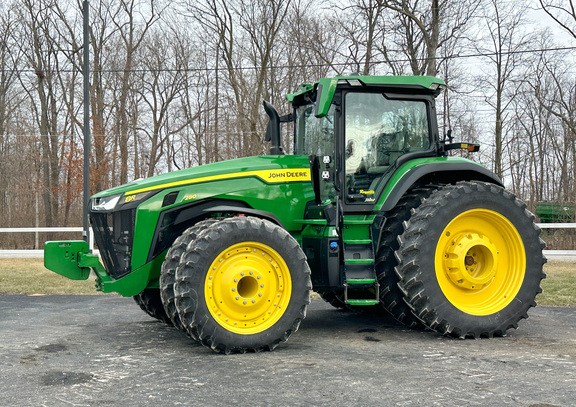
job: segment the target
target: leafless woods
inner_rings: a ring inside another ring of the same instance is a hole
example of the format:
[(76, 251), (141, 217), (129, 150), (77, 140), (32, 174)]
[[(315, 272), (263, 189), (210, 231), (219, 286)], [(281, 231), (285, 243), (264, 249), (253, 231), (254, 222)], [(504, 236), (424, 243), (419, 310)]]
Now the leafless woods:
[[(217, 0), (172, 2), (165, 0), (99, 0), (90, 2), (92, 174), (91, 193), (138, 178), (235, 157), (265, 153), (264, 132), (266, 121), (260, 102), (268, 99), (283, 112), (289, 111), (283, 95), (296, 89), (301, 82), (309, 82), (323, 76), (350, 73), (436, 75), (445, 79), (450, 87), (438, 102), (443, 132), (451, 128), (457, 139), (482, 142), (482, 153), (474, 157), (505, 178), (508, 187), (532, 205), (543, 200), (574, 202), (576, 194), (574, 183), (576, 172), (576, 0), (535, 0), (527, 2), (507, 0), (320, 0)], [(82, 152), (82, 1), (46, 0), (19, 0), (0, 3), (0, 209), (0, 227), (75, 225), (81, 224)], [(283, 139), (289, 152), (291, 143), (288, 136)]]

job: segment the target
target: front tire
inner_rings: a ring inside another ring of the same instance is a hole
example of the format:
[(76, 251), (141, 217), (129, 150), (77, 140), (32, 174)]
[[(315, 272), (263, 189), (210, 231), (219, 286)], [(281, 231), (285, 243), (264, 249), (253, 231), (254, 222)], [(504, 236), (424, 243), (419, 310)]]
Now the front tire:
[(175, 327), (185, 332), (187, 332), (180, 319), (175, 303), (175, 299), (174, 288), (176, 269), (189, 243), (196, 239), (197, 235), (203, 230), (213, 223), (218, 221), (218, 219), (206, 219), (185, 230), (174, 242), (168, 250), (161, 268), (161, 274), (159, 279), (160, 295), (165, 313)]
[(351, 311), (353, 310), (349, 305), (344, 302), (344, 293), (338, 293), (334, 291), (327, 291), (325, 292), (320, 292), (319, 294), (324, 301), (328, 303), (335, 308), (345, 311)]
[(412, 311), (426, 326), (440, 333), (458, 337), (482, 337), (503, 336), (509, 328), (516, 328), (519, 320), (526, 318), (528, 309), (536, 305), (535, 296), (541, 292), (540, 282), (545, 276), (541, 268), (546, 261), (542, 254), (544, 243), (539, 237), (540, 231), (533, 222), (534, 217), (515, 196), (497, 185), (480, 182), (462, 182), (457, 184), (443, 187), (437, 190), (415, 210), (399, 240), (400, 246), (397, 252), (399, 284)]
[(191, 336), (204, 345), (219, 353), (242, 353), (249, 351), (272, 350), (298, 329), (301, 320), (305, 318), (307, 306), (310, 302), (310, 291), (311, 287), (310, 272), (305, 256), (296, 240), (284, 229), (268, 221), (252, 217), (237, 217), (223, 220), (211, 225), (201, 232), (193, 242), (189, 244), (177, 268), (175, 285), (176, 305), (181, 321)]
[(165, 311), (160, 297), (160, 293), (159, 289), (155, 288), (147, 288), (140, 293), (133, 297), (135, 301), (140, 307), (140, 308), (150, 316), (161, 321), (166, 323), (172, 326), (172, 322), (168, 316)]

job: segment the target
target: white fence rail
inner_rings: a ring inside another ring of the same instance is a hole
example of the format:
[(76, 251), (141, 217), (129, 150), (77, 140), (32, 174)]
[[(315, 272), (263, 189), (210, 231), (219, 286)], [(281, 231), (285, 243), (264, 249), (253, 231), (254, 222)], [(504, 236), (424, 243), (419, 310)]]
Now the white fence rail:
[[(0, 228), (0, 233), (31, 233), (54, 232), (74, 232), (76, 233), (84, 231), (82, 227), (27, 227), (25, 228)], [(0, 250), (0, 258), (39, 258), (43, 257), (43, 250)], [(568, 261), (572, 261), (576, 262), (576, 250), (544, 250), (544, 254), (549, 260)], [(537, 225), (542, 229), (576, 229), (576, 223), (538, 223)], [(90, 228), (91, 242), (94, 242), (92, 231)]]
[[(35, 233), (36, 235), (39, 233), (54, 233), (58, 232), (75, 233), (83, 233), (83, 227), (25, 227), (23, 228), (0, 228), (0, 233)], [(0, 250), (0, 258), (42, 258), (44, 253), (43, 249), (30, 249), (26, 250)], [(89, 229), (90, 239), (90, 249), (93, 250), (93, 243), (94, 241), (92, 228)]]

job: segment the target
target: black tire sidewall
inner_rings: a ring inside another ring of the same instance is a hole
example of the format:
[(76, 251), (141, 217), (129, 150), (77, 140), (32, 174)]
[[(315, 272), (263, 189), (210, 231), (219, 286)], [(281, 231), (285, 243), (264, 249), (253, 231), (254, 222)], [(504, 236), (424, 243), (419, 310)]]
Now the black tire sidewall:
[(174, 286), (176, 277), (176, 270), (186, 248), (191, 241), (195, 240), (199, 232), (200, 232), (210, 225), (221, 219), (207, 219), (197, 223), (184, 231), (174, 242), (168, 250), (161, 268), (161, 274), (159, 279), (160, 295), (164, 309), (168, 317), (174, 325), (181, 330), (185, 330), (177, 311), (175, 300)]
[(147, 288), (140, 293), (133, 297), (136, 302), (145, 313), (152, 317), (170, 325), (172, 325), (172, 322), (166, 313), (163, 306), (160, 295), (160, 290), (156, 288)]

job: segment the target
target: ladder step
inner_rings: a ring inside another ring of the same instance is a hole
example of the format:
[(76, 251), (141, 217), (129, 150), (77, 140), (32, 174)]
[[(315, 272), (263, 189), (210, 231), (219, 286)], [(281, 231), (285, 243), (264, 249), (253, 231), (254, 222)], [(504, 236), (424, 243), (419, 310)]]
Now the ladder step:
[(374, 259), (344, 259), (345, 264), (373, 264), (375, 263)]
[(293, 222), (297, 224), (312, 225), (318, 225), (322, 226), (323, 225), (327, 225), (327, 220), (325, 219), (298, 219)]
[(347, 244), (356, 244), (360, 245), (371, 244), (374, 242), (370, 239), (344, 239), (344, 243)]
[(374, 223), (374, 220), (372, 219), (344, 219), (343, 222), (344, 225), (370, 225)]
[(351, 305), (362, 306), (368, 306), (375, 305), (379, 303), (379, 300), (371, 299), (348, 299), (347, 304)]
[(358, 278), (354, 279), (347, 279), (346, 282), (347, 284), (352, 285), (363, 285), (374, 284), (376, 281), (376, 279), (372, 278)]

